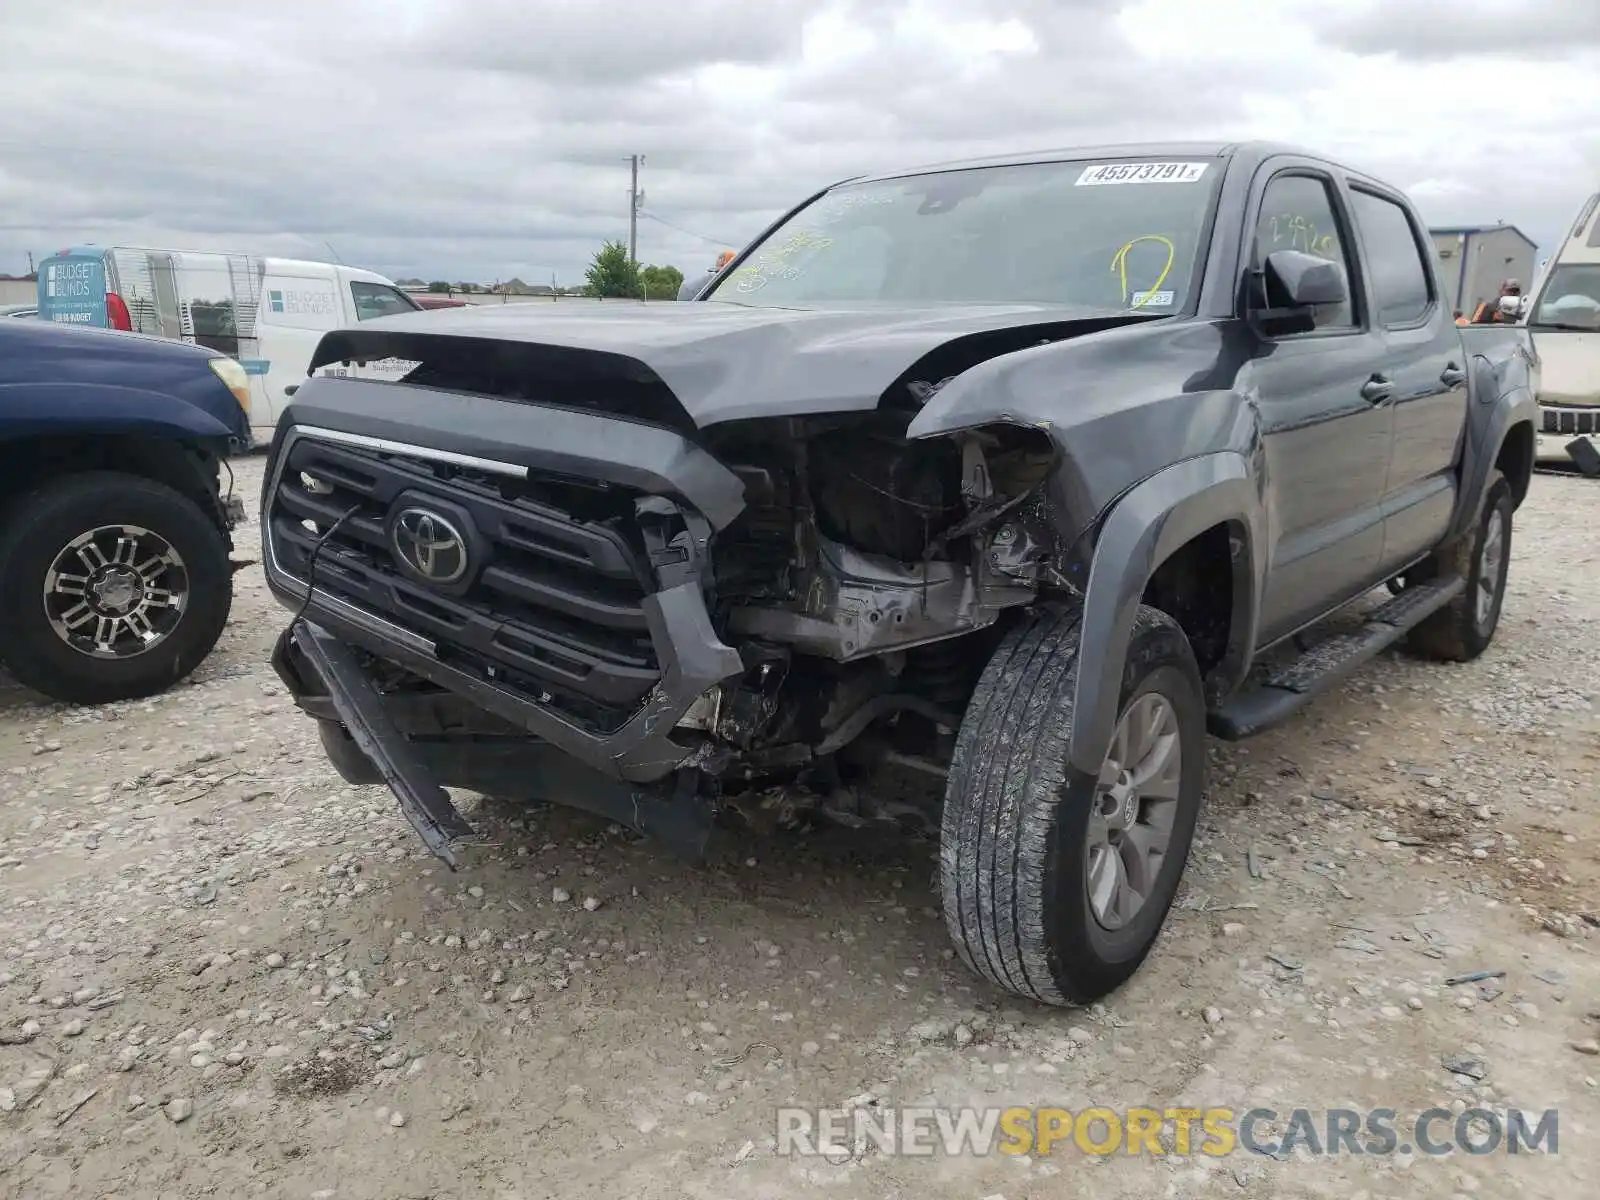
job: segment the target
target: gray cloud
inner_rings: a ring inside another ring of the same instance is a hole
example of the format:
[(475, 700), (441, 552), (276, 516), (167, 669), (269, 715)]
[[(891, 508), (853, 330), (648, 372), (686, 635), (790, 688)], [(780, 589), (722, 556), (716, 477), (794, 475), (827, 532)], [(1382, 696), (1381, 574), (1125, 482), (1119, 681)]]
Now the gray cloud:
[[(1538, 89), (1468, 116), (1417, 117), (1418, 103), (1440, 89), (1426, 68), (1386, 77), (1395, 123), (1354, 111), (1371, 93), (1371, 80), (1348, 81), (1351, 65), (1371, 64), (1353, 25), (1318, 27), (1319, 5), (1296, 19), (1323, 40), (1283, 49), (1270, 40), (1235, 36), (1155, 54), (1162, 16), (1128, 0), (839, 0), (823, 5), (793, 0), (447, 2), (443, 0), (281, 0), (276, 5), (226, 6), (195, 0), (5, 0), (5, 39), (28, 52), (9, 61), (0, 92), (0, 272), (71, 241), (128, 242), (324, 257), (330, 253), (394, 276), (576, 280), (601, 239), (626, 235), (627, 154), (645, 153), (646, 218), (640, 224), (640, 258), (697, 270), (818, 186), (857, 172), (1008, 150), (1147, 138), (1268, 135), (1320, 145), (1403, 185), (1422, 183), (1423, 210), (1435, 221), (1516, 220), (1542, 239), (1564, 225), (1600, 169), (1600, 102), (1592, 86), (1548, 97)], [(1391, 2), (1385, 7), (1397, 32), (1431, 5)], [(1219, 0), (1206, 19), (1242, 21)], [(1459, 87), (1480, 96), (1480, 80), (1463, 74)], [(1461, 32), (1454, 14), (1427, 27)]]
[(1465, 56), (1515, 57), (1580, 56), (1600, 50), (1600, 5), (1590, 0), (1519, 0), (1513, 4), (1494, 0), (1453, 0), (1448, 4), (1403, 6), (1392, 1), (1375, 0), (1357, 12), (1335, 11), (1314, 22), (1333, 45), (1360, 54), (1392, 54), (1415, 60), (1444, 61)]
[(545, 0), (535, 5), (522, 0), (479, 0), (440, 12), (403, 36), (407, 51), (415, 60), (449, 67), (494, 69), (545, 80), (623, 86), (666, 73), (684, 73), (709, 63), (769, 64), (798, 54), (805, 15), (813, 7), (802, 0), (764, 0), (760, 3), (731, 4), (721, 0), (606, 0)]

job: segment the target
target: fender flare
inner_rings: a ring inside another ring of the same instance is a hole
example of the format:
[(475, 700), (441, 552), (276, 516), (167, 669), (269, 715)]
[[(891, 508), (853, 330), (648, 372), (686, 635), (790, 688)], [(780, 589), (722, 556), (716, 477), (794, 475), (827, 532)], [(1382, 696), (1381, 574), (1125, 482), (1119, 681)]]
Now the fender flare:
[(5, 440), (34, 436), (108, 435), (128, 434), (168, 439), (215, 439), (227, 441), (235, 432), (197, 406), (169, 393), (115, 384), (32, 382), (0, 386), (0, 405), (6, 412)]
[(1084, 603), (1074, 702), (1074, 721), (1068, 751), (1069, 766), (1086, 775), (1097, 775), (1113, 735), (1131, 633), (1143, 593), (1154, 571), (1181, 546), (1218, 523), (1234, 522), (1244, 531), (1243, 544), (1233, 555), (1234, 594), (1226, 672), (1235, 685), (1248, 669), (1255, 641), (1265, 568), (1265, 517), (1257, 478), (1248, 457), (1229, 450), (1184, 460), (1138, 483), (1110, 508), (1095, 545)]
[[(1489, 476), (1495, 465), (1508, 433), (1515, 424), (1528, 422), (1537, 436), (1540, 425), (1539, 409), (1533, 392), (1525, 385), (1520, 385), (1486, 403), (1475, 402), (1467, 421), (1463, 459), (1461, 485), (1446, 542), (1462, 536), (1477, 520)], [(1526, 464), (1531, 475), (1532, 464)]]

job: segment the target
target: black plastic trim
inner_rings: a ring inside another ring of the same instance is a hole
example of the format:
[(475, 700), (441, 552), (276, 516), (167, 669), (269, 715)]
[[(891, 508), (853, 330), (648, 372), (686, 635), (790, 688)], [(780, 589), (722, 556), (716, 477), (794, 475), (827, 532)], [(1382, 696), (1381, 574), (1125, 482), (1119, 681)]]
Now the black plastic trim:
[(631, 420), (582, 411), (404, 384), (331, 377), (308, 378), (279, 423), (278, 437), (325, 427), (335, 435), (348, 434), (406, 445), (408, 452), (454, 456), (616, 483), (650, 493), (679, 497), (705, 516), (717, 530), (725, 527), (743, 510), (743, 483), (712, 456), (675, 431)]

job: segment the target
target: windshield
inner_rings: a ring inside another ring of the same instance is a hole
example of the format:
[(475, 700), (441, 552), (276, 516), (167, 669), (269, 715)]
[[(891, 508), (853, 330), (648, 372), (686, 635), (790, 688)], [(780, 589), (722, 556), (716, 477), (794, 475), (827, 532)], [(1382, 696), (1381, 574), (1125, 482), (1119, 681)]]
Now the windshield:
[(1529, 323), (1536, 326), (1553, 326), (1600, 331), (1600, 263), (1559, 265), (1555, 268), (1544, 286)]
[(1088, 160), (968, 169), (835, 187), (786, 221), (713, 287), (708, 299), (763, 306), (802, 306), (835, 303), (1076, 305), (1164, 314), (1184, 309), (1194, 283), (1211, 201), (1223, 169), (1216, 159), (1188, 161)]

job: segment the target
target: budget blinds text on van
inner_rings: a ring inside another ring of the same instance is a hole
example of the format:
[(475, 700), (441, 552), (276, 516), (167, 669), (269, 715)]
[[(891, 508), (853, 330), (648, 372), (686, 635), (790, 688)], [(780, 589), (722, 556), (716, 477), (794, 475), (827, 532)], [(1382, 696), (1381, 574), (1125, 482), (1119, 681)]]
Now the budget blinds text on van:
[(311, 316), (335, 315), (339, 311), (333, 292), (322, 290), (268, 290), (269, 310), (274, 313)]
[(105, 272), (103, 260), (96, 258), (74, 258), (46, 263), (41, 274), (41, 316), (60, 323), (104, 326), (105, 322)]

